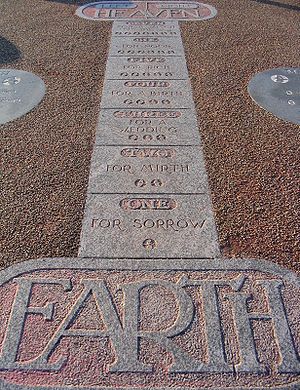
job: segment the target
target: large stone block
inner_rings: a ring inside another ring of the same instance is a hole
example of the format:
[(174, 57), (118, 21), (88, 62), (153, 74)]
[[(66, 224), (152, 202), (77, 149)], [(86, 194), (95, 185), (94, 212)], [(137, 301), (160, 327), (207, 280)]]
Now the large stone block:
[(186, 109), (169, 110), (149, 109), (102, 109), (100, 113), (96, 134), (96, 145), (166, 145), (170, 146), (183, 145), (199, 145), (201, 142), (196, 117), (194, 110)]
[(291, 272), (264, 261), (199, 259), (187, 260), (116, 260), (71, 258), (67, 259), (44, 259), (22, 263), (0, 272), (0, 330), (1, 344), (0, 367), (0, 387), (4, 390), (31, 389), (66, 390), (77, 389), (118, 390), (139, 388), (144, 390), (171, 389), (189, 390), (206, 388), (217, 389), (300, 389), (299, 339), (300, 280)]
[(177, 79), (179, 80), (188, 79), (188, 74), (186, 64), (184, 57), (172, 57), (144, 56), (138, 56), (130, 55), (132, 56), (111, 57), (107, 64), (106, 73), (106, 79), (123, 80), (172, 80)]
[(170, 258), (183, 257), (187, 258), (202, 257), (210, 258), (218, 255), (219, 251), (216, 229), (211, 209), (210, 198), (206, 195), (156, 195), (126, 194), (119, 195), (95, 194), (88, 195), (85, 211), (80, 246), (80, 257), (112, 257), (153, 258)]
[(183, 146), (175, 147), (147, 147), (97, 146), (94, 150), (90, 172), (89, 185), (88, 191), (92, 193), (176, 193), (208, 193), (208, 186), (206, 172), (202, 153), (200, 147), (187, 147)]
[(112, 108), (123, 108), (156, 109), (193, 108), (194, 104), (189, 80), (168, 80), (164, 81), (158, 80), (106, 80), (102, 96), (101, 105), (101, 109)]

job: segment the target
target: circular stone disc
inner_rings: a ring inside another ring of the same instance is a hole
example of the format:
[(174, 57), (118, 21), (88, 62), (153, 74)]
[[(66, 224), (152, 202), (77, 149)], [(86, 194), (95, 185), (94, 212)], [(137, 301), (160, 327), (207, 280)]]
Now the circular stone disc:
[(78, 8), (76, 12), (77, 16), (87, 19), (96, 20), (176, 20), (180, 21), (189, 20), (204, 20), (212, 18), (217, 15), (217, 11), (213, 6), (202, 3), (196, 0), (192, 1), (180, 0), (172, 1), (146, 1), (142, 0), (120, 1), (107, 1), (103, 1), (86, 4)]
[(0, 125), (14, 120), (20, 117), (30, 111), (40, 103), (45, 94), (46, 89), (43, 80), (31, 73), (24, 71), (12, 69), (0, 69)]
[(300, 68), (276, 68), (256, 74), (250, 81), (248, 85), (248, 91), (252, 99), (261, 107), (282, 119), (292, 122), (296, 124), (300, 124)]

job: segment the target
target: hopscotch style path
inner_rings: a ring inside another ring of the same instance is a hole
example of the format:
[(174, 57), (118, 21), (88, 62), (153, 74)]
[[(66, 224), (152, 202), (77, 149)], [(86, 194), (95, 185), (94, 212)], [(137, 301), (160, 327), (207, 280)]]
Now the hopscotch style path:
[(214, 389), (299, 388), (300, 363), (299, 358), (300, 344), (299, 329), (300, 281), (292, 272), (265, 261), (219, 259), (219, 250), (200, 138), (178, 21), (125, 20), (114, 22), (105, 82), (91, 167), (79, 254), (78, 258), (33, 260), (8, 268), (0, 273), (0, 389), (11, 390), (92, 390), (124, 389), (164, 390), (168, 389), (187, 390), (206, 388)]
[(92, 160), (86, 207), (79, 256), (85, 257), (170, 258), (174, 257), (193, 258), (198, 257), (213, 258), (219, 255), (216, 228), (213, 217), (207, 179), (191, 89), (178, 22), (174, 21), (148, 22), (115, 21), (113, 28), (95, 147)]

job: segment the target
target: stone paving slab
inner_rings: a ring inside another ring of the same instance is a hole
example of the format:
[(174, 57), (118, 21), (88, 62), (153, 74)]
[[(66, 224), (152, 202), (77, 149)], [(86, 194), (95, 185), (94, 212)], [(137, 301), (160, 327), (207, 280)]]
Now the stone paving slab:
[[(298, 359), (299, 339), (294, 337), (299, 328), (299, 312), (293, 308), (299, 307), (300, 280), (295, 274), (269, 262), (250, 259), (197, 259), (183, 261), (179, 258), (160, 261), (145, 260), (86, 258), (56, 258), (36, 260), (15, 265), (0, 273), (0, 336), (6, 335), (2, 343), (2, 354), (0, 358), (0, 387), (4, 390), (37, 389), (41, 390), (95, 389), (102, 390), (117, 389), (167, 390), (172, 389), (188, 390), (209, 388), (214, 389), (299, 389), (300, 364)], [(270, 363), (277, 370), (270, 375)]]
[(139, 56), (151, 55), (156, 56), (184, 56), (184, 51), (182, 41), (177, 38), (169, 37), (125, 37), (121, 37), (113, 36), (111, 41), (110, 50), (110, 56), (126, 56), (130, 55)]
[(120, 146), (97, 146), (94, 150), (91, 165), (88, 192), (95, 193), (153, 193), (157, 194), (162, 193), (208, 193), (208, 186), (206, 172), (204, 164), (204, 159), (200, 147), (189, 147), (183, 146), (173, 147), (149, 146), (151, 147), (138, 146), (134, 147)]
[(131, 57), (125, 56), (127, 57), (115, 57), (111, 58), (107, 65), (106, 74), (107, 79), (112, 79), (119, 80), (123, 79), (140, 80), (151, 80), (188, 79), (188, 74), (184, 58), (180, 57), (172, 58), (174, 57), (166, 57), (142, 56)]
[(189, 109), (185, 110), (180, 109), (174, 110), (164, 110), (122, 109), (118, 110), (110, 109), (102, 109), (100, 113), (98, 126), (96, 132), (96, 138), (95, 145), (138, 145), (142, 144), (147, 145), (197, 145), (201, 144), (200, 135), (194, 110)]
[(217, 236), (209, 198), (205, 195), (143, 195), (139, 194), (107, 195), (94, 195), (90, 194), (87, 198), (80, 245), (79, 256), (84, 257), (113, 257), (119, 257), (142, 258), (164, 258), (183, 257), (187, 258), (202, 257), (210, 258), (218, 255), (219, 251), (217, 241)]
[[(88, 192), (89, 196), (86, 204), (79, 252), (79, 256), (130, 256), (147, 256), (154, 258), (171, 256), (179, 250), (182, 257), (194, 256), (198, 253), (205, 257), (214, 256), (218, 247), (217, 237), (201, 146), (146, 145), (143, 137), (140, 145), (134, 146), (106, 145), (94, 147), (90, 173)], [(130, 80), (105, 80), (100, 112), (106, 108), (116, 108), (116, 112), (127, 106), (142, 106), (146, 112), (155, 106), (159, 109), (159, 115), (163, 114), (178, 118), (183, 110), (188, 108), (186, 115), (191, 114), (194, 121), (192, 92), (189, 80)], [(121, 38), (113, 36), (109, 52), (108, 63), (117, 53), (121, 55), (120, 47), (137, 47), (137, 49), (123, 53), (133, 59), (140, 58), (144, 62), (144, 53), (139, 52), (140, 43), (134, 44), (135, 38)], [(180, 48), (183, 60), (182, 40), (179, 36), (175, 38), (158, 38), (157, 51), (149, 54), (159, 54), (155, 60), (167, 59), (172, 52), (161, 51), (160, 48)], [(188, 208), (189, 217), (182, 215), (188, 213), (184, 205), (188, 198), (179, 202), (172, 198), (176, 196), (200, 195), (199, 202), (190, 197)], [(147, 229), (154, 229), (154, 237), (146, 237)], [(204, 213), (202, 222), (194, 222), (192, 218), (200, 218), (199, 212)], [(116, 201), (113, 195), (123, 195), (123, 199)], [(173, 247), (174, 240), (173, 231), (178, 233)], [(131, 218), (137, 214), (145, 219)], [(102, 195), (111, 197), (104, 201)], [(178, 23), (174, 22), (174, 27), (178, 30)], [(110, 217), (102, 215), (106, 212), (110, 213)], [(156, 198), (159, 194), (167, 198)], [(175, 107), (172, 111), (163, 109)], [(135, 244), (136, 240), (140, 240), (140, 244)], [(186, 230), (181, 235), (179, 230)], [(198, 128), (193, 128), (195, 134)], [(111, 133), (109, 127), (106, 132)], [(137, 228), (141, 231), (136, 233)]]
[(135, 80), (130, 80), (126, 81), (122, 80), (106, 80), (104, 87), (101, 103), (101, 108), (160, 108), (193, 108), (193, 101), (189, 80), (175, 80), (161, 81), (157, 80), (153, 81), (149, 80), (143, 80), (139, 81)]

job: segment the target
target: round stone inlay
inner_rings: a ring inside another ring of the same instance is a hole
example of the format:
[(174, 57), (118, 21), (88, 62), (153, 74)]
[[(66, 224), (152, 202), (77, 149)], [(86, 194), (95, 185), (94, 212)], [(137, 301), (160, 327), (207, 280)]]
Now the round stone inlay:
[(292, 122), (296, 124), (300, 124), (300, 68), (277, 68), (257, 73), (250, 81), (248, 87), (248, 91), (252, 99), (261, 107), (282, 119)]
[(102, 1), (83, 5), (77, 9), (76, 14), (83, 18), (94, 20), (162, 20), (204, 20), (212, 18), (217, 15), (217, 10), (210, 5), (204, 4), (197, 1), (114, 1)]
[(10, 69), (0, 69), (0, 125), (14, 120), (20, 117), (30, 111), (40, 103), (45, 94), (46, 88), (42, 79), (32, 73), (20, 70)]

